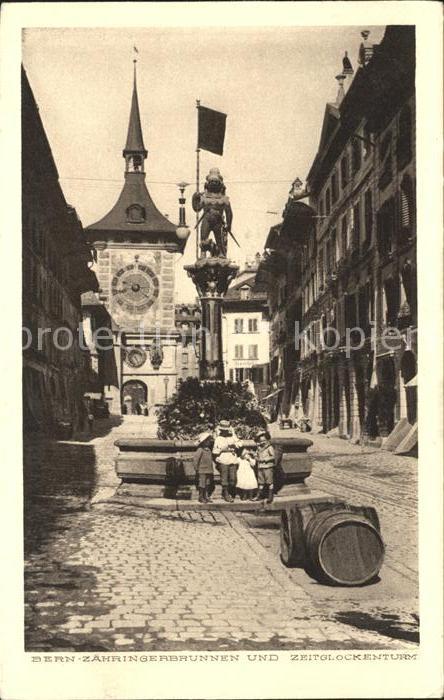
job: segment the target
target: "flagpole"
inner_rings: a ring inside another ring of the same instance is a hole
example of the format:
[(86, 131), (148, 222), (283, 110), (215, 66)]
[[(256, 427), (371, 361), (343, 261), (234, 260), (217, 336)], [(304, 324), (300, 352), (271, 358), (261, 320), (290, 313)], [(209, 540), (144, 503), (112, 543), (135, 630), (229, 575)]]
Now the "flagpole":
[[(199, 136), (199, 114), (200, 100), (196, 100), (196, 108), (198, 112), (198, 132), (197, 136), (196, 159), (196, 192), (200, 192), (200, 159)], [(199, 259), (200, 255), (199, 244), (199, 212), (196, 212), (196, 259)]]

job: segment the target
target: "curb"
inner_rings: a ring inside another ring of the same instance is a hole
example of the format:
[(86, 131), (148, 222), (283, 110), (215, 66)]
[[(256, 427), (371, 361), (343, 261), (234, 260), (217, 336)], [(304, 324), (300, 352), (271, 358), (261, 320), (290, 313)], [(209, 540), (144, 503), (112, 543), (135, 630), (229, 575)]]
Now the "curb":
[(263, 501), (251, 502), (234, 501), (233, 503), (228, 503), (222, 500), (209, 503), (199, 503), (198, 501), (160, 498), (150, 498), (142, 496), (130, 496), (114, 494), (109, 497), (102, 498), (99, 494), (90, 501), (90, 507), (93, 508), (99, 505), (124, 505), (155, 510), (176, 511), (221, 511), (235, 514), (239, 512), (257, 513), (266, 514), (264, 513), (278, 514), (292, 505), (322, 502), (326, 500), (336, 501), (337, 498), (320, 491), (313, 491), (307, 493), (284, 497), (276, 496), (272, 504), (267, 504)]

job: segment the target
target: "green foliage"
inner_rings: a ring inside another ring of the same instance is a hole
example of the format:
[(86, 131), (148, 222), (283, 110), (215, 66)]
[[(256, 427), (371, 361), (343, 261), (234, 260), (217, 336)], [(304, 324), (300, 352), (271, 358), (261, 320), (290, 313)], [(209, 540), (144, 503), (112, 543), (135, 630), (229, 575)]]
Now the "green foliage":
[(230, 420), (238, 436), (242, 439), (247, 439), (253, 436), (257, 429), (266, 427), (266, 421), (259, 409), (256, 398), (239, 383), (227, 382), (202, 383), (197, 378), (190, 378), (180, 383), (178, 390), (167, 404), (159, 409), (158, 420), (158, 437), (162, 439), (193, 439), (200, 433), (206, 430), (212, 430), (222, 418)]

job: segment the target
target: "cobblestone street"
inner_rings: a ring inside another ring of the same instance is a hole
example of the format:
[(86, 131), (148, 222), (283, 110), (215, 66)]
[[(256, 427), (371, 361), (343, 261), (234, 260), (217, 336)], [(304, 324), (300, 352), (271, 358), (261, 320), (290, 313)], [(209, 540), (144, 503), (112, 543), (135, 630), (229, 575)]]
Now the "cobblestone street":
[(362, 588), (333, 588), (316, 583), (302, 570), (285, 568), (279, 560), (279, 517), (274, 514), (260, 515), (210, 511), (194, 512), (156, 511), (102, 501), (119, 485), (114, 473), (114, 440), (124, 435), (147, 435), (156, 428), (150, 420), (138, 417), (124, 422), (99, 421), (94, 436), (63, 442), (41, 442), (25, 445), (25, 529), (26, 649), (59, 651), (272, 649), (416, 649), (418, 641), (416, 522), (416, 459), (353, 446), (341, 440), (313, 436), (314, 469), (309, 485), (358, 504), (373, 505), (378, 509), (387, 550), (380, 581)]

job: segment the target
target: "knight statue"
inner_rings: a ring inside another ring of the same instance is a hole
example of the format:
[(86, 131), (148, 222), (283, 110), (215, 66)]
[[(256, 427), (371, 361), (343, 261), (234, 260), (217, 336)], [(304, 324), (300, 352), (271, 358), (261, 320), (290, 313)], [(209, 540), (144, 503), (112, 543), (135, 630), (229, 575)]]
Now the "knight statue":
[[(231, 234), (232, 212), (229, 198), (225, 195), (226, 190), (221, 173), (218, 168), (212, 168), (207, 175), (203, 193), (197, 192), (193, 194), (192, 203), (194, 211), (198, 212), (203, 210), (201, 220), (201, 240), (200, 247), (203, 257), (208, 250), (211, 257), (227, 257), (227, 242), (228, 234)], [(209, 238), (212, 231), (216, 242)]]

